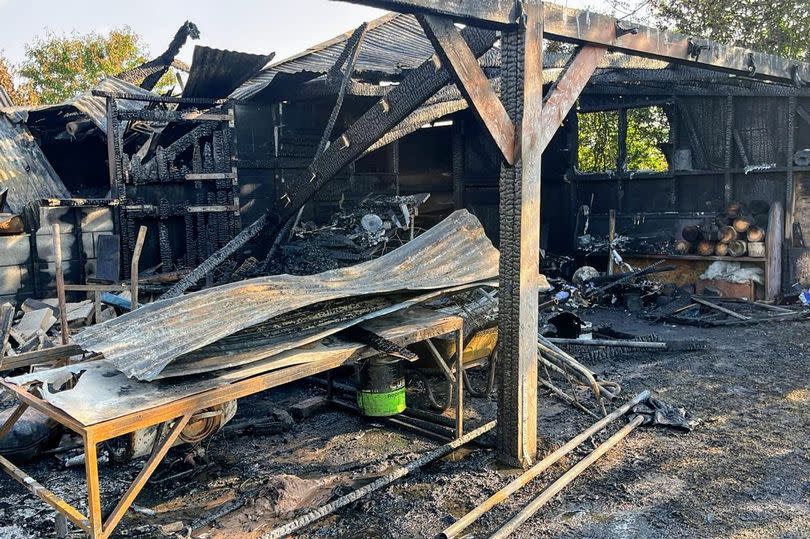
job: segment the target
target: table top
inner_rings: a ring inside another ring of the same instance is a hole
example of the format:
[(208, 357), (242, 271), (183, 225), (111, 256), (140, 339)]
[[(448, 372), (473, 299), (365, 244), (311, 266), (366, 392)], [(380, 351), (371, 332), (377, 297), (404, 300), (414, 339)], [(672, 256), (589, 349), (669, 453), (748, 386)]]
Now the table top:
[[(209, 406), (249, 395), (337, 367), (352, 359), (379, 353), (364, 345), (333, 336), (238, 367), (200, 375), (145, 382), (128, 378), (104, 360), (96, 360), (4, 379), (0, 384), (29, 404), (75, 430), (112, 422), (117, 424), (110, 432), (123, 433), (151, 424), (145, 415), (157, 419), (167, 414), (170, 419)], [(362, 327), (402, 346), (462, 329), (463, 319), (417, 306), (362, 323)], [(71, 378), (76, 381), (72, 389), (61, 390), (48, 388), (58, 388)], [(26, 389), (33, 385), (40, 386), (42, 397), (33, 395)], [(158, 412), (160, 408), (171, 408), (171, 413)]]

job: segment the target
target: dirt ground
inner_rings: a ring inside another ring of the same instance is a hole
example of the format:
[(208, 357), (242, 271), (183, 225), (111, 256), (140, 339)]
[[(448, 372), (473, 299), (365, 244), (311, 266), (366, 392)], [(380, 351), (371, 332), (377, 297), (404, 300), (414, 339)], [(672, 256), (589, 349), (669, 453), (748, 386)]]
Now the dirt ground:
[[(519, 529), (516, 538), (664, 538), (699, 537), (726, 538), (810, 538), (810, 322), (724, 329), (704, 329), (647, 324), (622, 311), (598, 308), (580, 314), (595, 325), (608, 323), (617, 330), (675, 340), (707, 339), (710, 348), (697, 352), (638, 353), (589, 364), (600, 375), (623, 385), (622, 400), (648, 388), (665, 401), (685, 408), (699, 421), (692, 433), (640, 428), (596, 463)], [(192, 537), (252, 539), (337, 495), (364, 484), (435, 446), (436, 441), (332, 409), (295, 424), (288, 432), (272, 435), (242, 435), (231, 430), (219, 433), (194, 455), (185, 448), (174, 448), (118, 530), (118, 537), (188, 537), (185, 527), (225, 509), (236, 509), (193, 533)], [(298, 538), (431, 537), (507, 483), (517, 472), (498, 465), (487, 437), (482, 447), (471, 447), (423, 469), (306, 528)], [(4, 475), (0, 479), (0, 538), (53, 537), (53, 512)], [(541, 391), (539, 402), (541, 453), (552, 451), (595, 420)], [(487, 537), (593, 446), (588, 443), (499, 506), (468, 530), (472, 537)], [(315, 384), (301, 382), (241, 401), (234, 423), (260, 418), (324, 390)], [(63, 469), (52, 455), (24, 467), (48, 487), (83, 509), (84, 489), (80, 469)], [(121, 494), (142, 463), (101, 465), (103, 491), (107, 500)], [(468, 429), (495, 416), (495, 399), (468, 399)], [(415, 388), (409, 395), (411, 405), (425, 400)], [(481, 386), (485, 374), (476, 372), (473, 378)], [(592, 442), (604, 440), (616, 426)]]

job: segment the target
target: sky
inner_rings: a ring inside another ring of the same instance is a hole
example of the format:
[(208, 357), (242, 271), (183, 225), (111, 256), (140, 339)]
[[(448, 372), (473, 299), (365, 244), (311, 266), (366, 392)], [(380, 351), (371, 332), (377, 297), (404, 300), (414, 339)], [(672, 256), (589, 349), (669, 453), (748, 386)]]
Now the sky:
[[(351, 29), (384, 13), (374, 8), (327, 0), (49, 0), (0, 0), (0, 50), (13, 65), (24, 59), (24, 45), (47, 30), (60, 34), (97, 32), (102, 33), (126, 25), (142, 37), (153, 57), (163, 52), (176, 31), (187, 20), (194, 22), (201, 31), (201, 39), (190, 43), (225, 49), (264, 54), (276, 52), (275, 60), (280, 60)], [(608, 0), (570, 0), (558, 2), (575, 7), (590, 7), (598, 11), (609, 12)], [(178, 57), (190, 63), (193, 47), (187, 44)], [(621, 4), (637, 4), (639, 0), (623, 0)]]

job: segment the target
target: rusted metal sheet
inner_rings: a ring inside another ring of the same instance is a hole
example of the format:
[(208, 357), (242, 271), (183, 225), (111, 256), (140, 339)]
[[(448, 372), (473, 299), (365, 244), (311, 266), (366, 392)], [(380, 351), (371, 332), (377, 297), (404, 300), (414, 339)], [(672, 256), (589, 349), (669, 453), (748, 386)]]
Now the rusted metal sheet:
[(70, 197), (70, 193), (50, 164), (25, 125), (21, 123), (15, 123), (0, 113), (0, 191), (8, 189), (6, 202), (13, 213), (21, 213), (26, 204), (44, 198), (55, 198)]
[(103, 353), (105, 358), (128, 376), (151, 381), (171, 362), (181, 355), (195, 350), (281, 314), (313, 304), (340, 298), (409, 290), (433, 290), (455, 287), (492, 278), (498, 273), (498, 254), (475, 217), (465, 211), (458, 211), (408, 244), (378, 259), (354, 266), (309, 276), (282, 275), (252, 279), (150, 304), (108, 322), (91, 327), (74, 337), (74, 342), (85, 349)]

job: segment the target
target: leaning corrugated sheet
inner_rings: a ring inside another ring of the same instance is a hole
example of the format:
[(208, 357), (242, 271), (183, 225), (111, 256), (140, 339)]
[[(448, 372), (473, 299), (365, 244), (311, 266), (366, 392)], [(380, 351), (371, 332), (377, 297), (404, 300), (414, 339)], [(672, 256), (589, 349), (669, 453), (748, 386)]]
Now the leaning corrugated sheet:
[(206, 98), (222, 98), (227, 96), (240, 85), (250, 78), (255, 75), (273, 59), (274, 54), (263, 55), (251, 54), (200, 46), (195, 46), (192, 63), (186, 84), (183, 93), (183, 97)]
[[(38, 116), (50, 113), (59, 113), (67, 110), (74, 109), (86, 115), (100, 130), (106, 134), (106, 99), (102, 97), (97, 97), (92, 94), (93, 90), (148, 96), (155, 96), (157, 95), (132, 84), (123, 81), (114, 77), (109, 77), (103, 80), (90, 91), (84, 92), (75, 97), (58, 104), (29, 107), (10, 107), (0, 108), (0, 111), (10, 116), (25, 117), (25, 115)], [(119, 110), (140, 110), (147, 104), (143, 101), (127, 100), (118, 100), (118, 106)]]
[(498, 274), (498, 254), (475, 217), (463, 210), (454, 213), (439, 224), (405, 245), (378, 259), (354, 266), (308, 276), (279, 275), (248, 280), (150, 304), (110, 321), (87, 329), (74, 338), (74, 342), (85, 349), (103, 353), (104, 357), (128, 376), (146, 380), (154, 379), (168, 364), (182, 354), (198, 349), (243, 329), (260, 323), (280, 314), (325, 301), (341, 298), (408, 290), (433, 290), (453, 287), (493, 278)]
[(21, 213), (27, 203), (44, 198), (70, 197), (70, 193), (56, 173), (24, 124), (12, 122), (8, 117), (0, 114), (0, 190), (8, 188), (7, 203), (13, 213)]
[[(433, 48), (413, 15), (389, 14), (370, 22), (360, 49), (355, 67), (357, 73), (369, 72), (392, 75), (399, 75), (405, 70), (416, 68), (433, 54)], [(252, 78), (233, 92), (230, 97), (234, 99), (243, 100), (248, 99), (266, 88), (273, 80), (277, 73), (291, 73), (312, 72), (314, 76), (328, 72), (343, 50), (352, 30), (337, 37), (312, 47), (301, 53), (271, 65), (260, 74)]]

